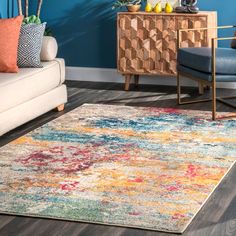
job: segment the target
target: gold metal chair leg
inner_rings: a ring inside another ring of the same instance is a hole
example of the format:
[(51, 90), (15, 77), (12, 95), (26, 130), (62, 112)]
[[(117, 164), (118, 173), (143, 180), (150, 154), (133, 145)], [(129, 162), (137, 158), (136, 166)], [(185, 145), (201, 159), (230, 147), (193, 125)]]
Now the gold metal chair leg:
[(213, 99), (205, 99), (197, 100), (183, 101), (185, 102), (181, 101), (181, 85), (180, 80), (181, 76), (179, 72), (177, 72), (177, 100), (179, 105), (194, 104), (194, 103), (207, 102), (211, 101)]
[(212, 83), (212, 120), (216, 120), (216, 86), (214, 80)]
[(181, 97), (180, 99), (181, 93), (180, 78), (180, 76), (179, 71), (178, 73), (177, 71), (177, 99), (179, 106), (181, 103)]
[(212, 39), (212, 120), (216, 120), (216, 63), (215, 65), (216, 57), (216, 41), (213, 37)]
[[(236, 98), (236, 96), (217, 97), (216, 94), (216, 77), (215, 73), (213, 73), (212, 76), (212, 82), (206, 86), (211, 86), (212, 88), (212, 95), (210, 99), (195, 100), (183, 101), (181, 99), (181, 82), (180, 84), (181, 73), (177, 72), (177, 100), (179, 105), (194, 104), (194, 103), (207, 102), (212, 101), (212, 120), (216, 120), (217, 119), (217, 115), (216, 106), (217, 101), (221, 102), (229, 106), (236, 108), (236, 105), (230, 102), (225, 101), (225, 99), (232, 99)], [(215, 71), (215, 69), (213, 67), (213, 72), (216, 72)]]

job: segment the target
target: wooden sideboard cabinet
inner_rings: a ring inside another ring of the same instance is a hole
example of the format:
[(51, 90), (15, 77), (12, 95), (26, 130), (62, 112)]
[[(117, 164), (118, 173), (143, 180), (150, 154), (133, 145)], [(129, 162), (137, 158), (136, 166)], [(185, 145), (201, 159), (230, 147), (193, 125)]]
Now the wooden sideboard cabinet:
[[(174, 76), (176, 75), (177, 29), (191, 28), (216, 27), (217, 25), (217, 12), (199, 12), (198, 14), (158, 13), (152, 13), (140, 12), (134, 13), (126, 12), (118, 13), (117, 22), (117, 64), (118, 72), (125, 76), (125, 90), (129, 90), (130, 81), (133, 75), (136, 83), (138, 85), (139, 75), (151, 75)], [(218, 32), (214, 29), (204, 31), (184, 32), (180, 35), (181, 41), (181, 47), (193, 47), (210, 46), (211, 38), (216, 37)]]

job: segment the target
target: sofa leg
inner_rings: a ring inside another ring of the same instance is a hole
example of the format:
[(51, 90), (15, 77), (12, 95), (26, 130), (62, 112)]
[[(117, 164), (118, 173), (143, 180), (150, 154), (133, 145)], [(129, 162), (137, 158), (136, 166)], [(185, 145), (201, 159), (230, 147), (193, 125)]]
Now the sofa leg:
[(57, 107), (57, 111), (59, 112), (64, 110), (65, 106), (66, 105), (62, 104), (58, 106)]

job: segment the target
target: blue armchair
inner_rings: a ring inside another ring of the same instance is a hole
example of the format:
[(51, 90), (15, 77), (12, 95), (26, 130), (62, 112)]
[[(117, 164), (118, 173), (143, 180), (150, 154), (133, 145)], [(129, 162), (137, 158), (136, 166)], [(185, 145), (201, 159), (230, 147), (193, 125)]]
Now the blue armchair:
[[(236, 26), (220, 26), (222, 27), (210, 28), (188, 29), (182, 29), (178, 31), (177, 36), (178, 47), (177, 62), (177, 88), (178, 104), (188, 104), (192, 103), (212, 101), (212, 119), (216, 121), (216, 100), (224, 103), (235, 108), (236, 106), (225, 99), (231, 99), (236, 97), (226, 97), (220, 98), (216, 96), (216, 82), (236, 82), (236, 49), (230, 48), (217, 48), (217, 42), (221, 40), (232, 40), (236, 39), (236, 37), (218, 38), (212, 38), (212, 43), (211, 48), (207, 47), (197, 48), (180, 48), (181, 36), (182, 31), (193, 31), (200, 30), (202, 31), (212, 29), (218, 29), (235, 28)], [(212, 97), (209, 99), (189, 101), (182, 101), (181, 96), (181, 85), (180, 80), (182, 76), (198, 81), (201, 87), (208, 86), (212, 88)]]

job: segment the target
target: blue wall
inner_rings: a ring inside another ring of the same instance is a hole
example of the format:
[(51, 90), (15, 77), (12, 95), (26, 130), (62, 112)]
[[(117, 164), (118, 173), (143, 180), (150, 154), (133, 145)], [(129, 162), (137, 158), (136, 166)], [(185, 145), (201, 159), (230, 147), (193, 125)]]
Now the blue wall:
[[(73, 66), (90, 67), (95, 67), (112, 68), (116, 66), (116, 12), (111, 10), (113, 0), (44, 0), (41, 18), (48, 22), (48, 26), (52, 28), (60, 47), (58, 56), (65, 57), (67, 65)], [(236, 24), (236, 13), (235, 15), (236, 4), (235, 0), (229, 0), (225, 1), (219, 0), (199, 0), (199, 6), (201, 10), (214, 10), (218, 11), (218, 20), (219, 25)], [(0, 12), (6, 17), (5, 10), (4, 0), (0, 0)], [(36, 0), (31, 0), (32, 4), (30, 9), (32, 14), (35, 13), (37, 2)], [(227, 33), (232, 36), (232, 31)]]
[(8, 0), (0, 0), (0, 18), (4, 18), (11, 17), (17, 14), (17, 3), (16, 1), (18, 0), (12, 0), (6, 1)]
[[(59, 43), (60, 48), (59, 55), (60, 56), (65, 58), (67, 65), (73, 66), (92, 67), (115, 67), (116, 41), (116, 24), (115, 20), (116, 16), (115, 12), (111, 10), (112, 0), (71, 0), (67, 1), (63, 0), (52, 0), (48, 1), (44, 1), (41, 18), (46, 21), (53, 31)], [(36, 5), (32, 8), (36, 9)]]
[(3, 0), (3, 1), (0, 0), (0, 17), (3, 18), (7, 17), (7, 6), (6, 1)]

